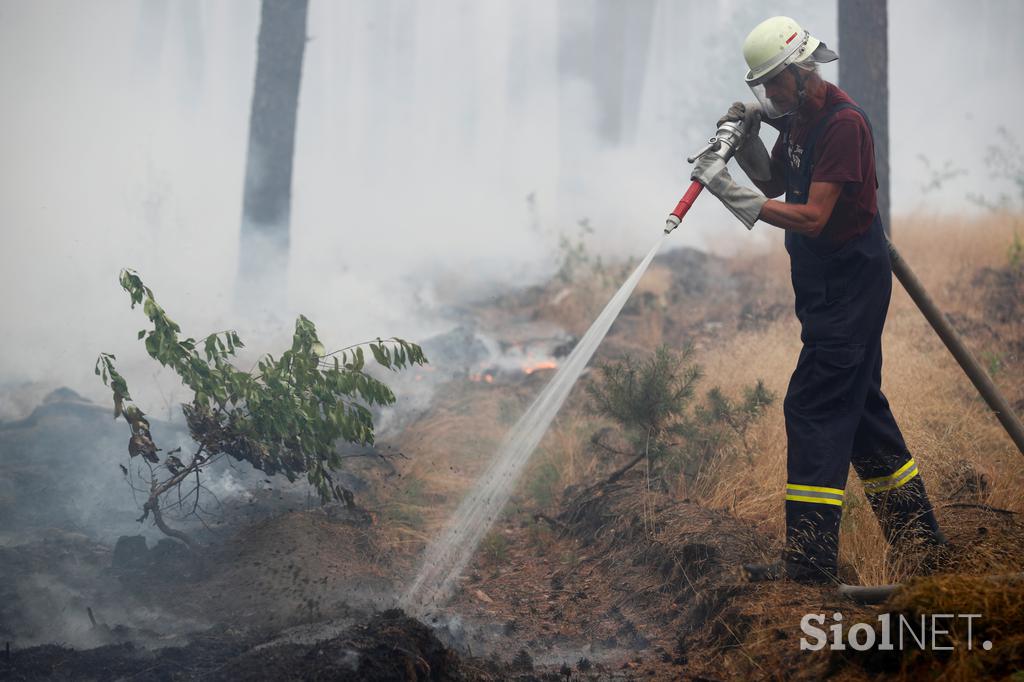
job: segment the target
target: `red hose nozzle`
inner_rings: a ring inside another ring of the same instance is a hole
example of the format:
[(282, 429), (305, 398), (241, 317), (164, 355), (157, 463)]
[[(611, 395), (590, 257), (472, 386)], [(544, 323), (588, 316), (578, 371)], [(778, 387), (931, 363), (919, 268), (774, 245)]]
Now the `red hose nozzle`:
[(666, 222), (665, 234), (668, 234), (678, 226), (704, 187), (699, 181), (694, 180), (676, 207), (670, 214)]

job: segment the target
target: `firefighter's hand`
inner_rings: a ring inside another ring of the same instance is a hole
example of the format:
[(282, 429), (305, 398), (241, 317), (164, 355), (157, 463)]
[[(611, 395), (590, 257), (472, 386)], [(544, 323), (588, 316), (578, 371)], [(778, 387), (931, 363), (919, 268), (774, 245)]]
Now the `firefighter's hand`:
[(742, 136), (735, 154), (736, 161), (752, 181), (759, 182), (769, 182), (772, 176), (770, 155), (759, 137), (761, 114), (760, 107), (755, 103), (744, 104), (740, 102), (734, 102), (725, 115), (719, 119), (718, 126), (727, 121), (742, 121)]
[(760, 107), (755, 103), (746, 104), (739, 102), (734, 102), (730, 107), (724, 116), (719, 119), (717, 123), (719, 127), (726, 121), (742, 121), (743, 125), (743, 142), (753, 137), (758, 137), (761, 119)]
[(725, 162), (716, 154), (709, 152), (699, 157), (695, 164), (691, 173), (691, 180), (699, 181), (703, 185), (709, 189), (715, 178), (724, 173), (725, 177), (732, 181), (727, 171)]
[(732, 104), (724, 115), (718, 120), (716, 125), (720, 127), (724, 122), (731, 121), (740, 121), (744, 119), (745, 105), (741, 102), (736, 101)]

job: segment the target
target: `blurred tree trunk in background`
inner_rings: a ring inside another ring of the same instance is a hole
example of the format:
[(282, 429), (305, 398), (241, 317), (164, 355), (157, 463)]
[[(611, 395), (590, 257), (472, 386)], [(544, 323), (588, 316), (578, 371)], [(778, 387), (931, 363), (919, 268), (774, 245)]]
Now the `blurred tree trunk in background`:
[(887, 234), (891, 234), (889, 163), (887, 0), (838, 0), (839, 84), (864, 110), (870, 119), (874, 134), (878, 182), (878, 208)]
[(290, 199), (298, 101), (306, 34), (308, 0), (263, 0), (257, 52), (257, 62), (251, 111), (245, 178), (236, 302), (251, 312), (266, 311), (280, 313), (286, 301), (290, 219)]

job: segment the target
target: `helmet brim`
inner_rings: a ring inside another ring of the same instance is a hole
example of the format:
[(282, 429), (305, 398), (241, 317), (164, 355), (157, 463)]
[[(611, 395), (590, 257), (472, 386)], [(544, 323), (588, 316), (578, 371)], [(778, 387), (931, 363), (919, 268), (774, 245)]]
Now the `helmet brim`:
[(838, 60), (839, 58), (838, 54), (832, 50), (828, 48), (825, 44), (820, 42), (818, 46), (813, 50), (809, 59), (816, 63), (822, 64), (832, 62)]

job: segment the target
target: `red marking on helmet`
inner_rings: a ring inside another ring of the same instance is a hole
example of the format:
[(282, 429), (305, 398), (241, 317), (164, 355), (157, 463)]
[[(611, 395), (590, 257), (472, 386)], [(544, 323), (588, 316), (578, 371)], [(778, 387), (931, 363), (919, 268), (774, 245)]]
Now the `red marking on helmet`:
[(788, 45), (796, 36), (797, 38), (797, 32), (794, 32), (784, 43)]

